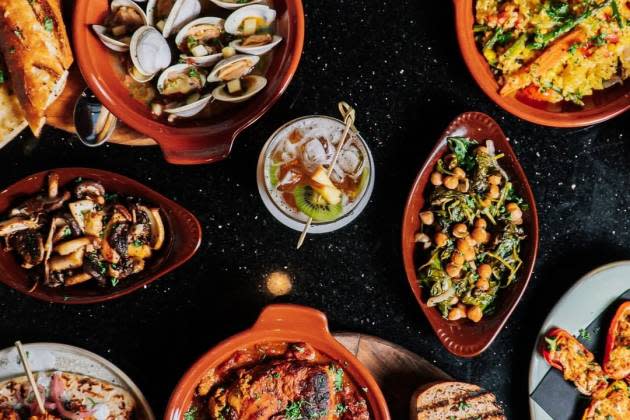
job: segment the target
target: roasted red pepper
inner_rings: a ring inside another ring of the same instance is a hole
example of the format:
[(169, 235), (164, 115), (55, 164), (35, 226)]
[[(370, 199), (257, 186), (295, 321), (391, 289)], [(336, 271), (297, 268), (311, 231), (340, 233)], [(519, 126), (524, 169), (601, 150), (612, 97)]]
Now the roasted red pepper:
[(603, 367), (605, 373), (612, 379), (622, 379), (630, 376), (630, 301), (625, 301), (617, 310), (611, 322), (608, 332), (606, 343)]
[(565, 380), (573, 382), (578, 391), (586, 395), (591, 395), (595, 398), (599, 398), (604, 394), (608, 384), (602, 368), (594, 361), (594, 355), (567, 331), (560, 328), (554, 328), (548, 332), (544, 338), (543, 346), (541, 350), (544, 358), (551, 366), (561, 371)]
[(597, 400), (593, 400), (584, 413), (582, 420), (597, 420), (620, 419), (626, 419), (630, 418), (630, 391), (627, 384), (622, 381), (615, 381), (607, 389), (602, 399)]

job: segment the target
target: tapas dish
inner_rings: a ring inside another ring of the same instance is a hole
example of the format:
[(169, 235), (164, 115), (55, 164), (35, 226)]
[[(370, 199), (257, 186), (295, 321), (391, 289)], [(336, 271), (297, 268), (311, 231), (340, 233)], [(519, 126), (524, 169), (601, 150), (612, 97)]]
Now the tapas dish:
[(76, 2), (74, 18), (74, 40), (79, 66), (88, 85), (101, 102), (126, 124), (157, 141), (162, 148), (168, 161), (175, 163), (204, 163), (218, 160), (226, 157), (237, 134), (263, 114), (286, 88), (299, 62), (304, 37), (303, 11), (299, 0), (281, 0), (269, 5), (260, 3), (248, 4), (223, 2), (219, 5), (198, 0), (154, 1), (139, 3), (129, 0), (81, 0)]
[(164, 418), (175, 420), (184, 415), (186, 419), (248, 418), (255, 414), (264, 419), (279, 418), (390, 419), (385, 401), (377, 384), (367, 370), (340, 344), (328, 332), (325, 315), (313, 309), (291, 305), (271, 305), (264, 310), (253, 328), (224, 341), (201, 358), (182, 379), (173, 393)]
[(10, 210), (6, 218), (0, 222), (0, 236), (4, 241), (4, 252), (14, 252), (22, 267), (33, 274), (35, 288), (41, 285), (45, 287), (72, 287), (89, 282), (94, 283), (101, 287), (115, 287), (127, 278), (143, 271), (155, 253), (160, 251), (167, 237), (160, 209), (142, 201), (137, 197), (127, 196), (121, 197), (115, 192), (107, 191), (100, 181), (78, 178), (63, 186), (59, 186), (59, 174), (51, 171), (48, 175), (47, 189), (18, 203)]
[(630, 28), (628, 24), (630, 9), (626, 2), (617, 0), (528, 2), (481, 0), (455, 0), (457, 36), (465, 63), (482, 90), (497, 104), (518, 117), (534, 123), (556, 127), (577, 127), (590, 125), (604, 121), (622, 113), (630, 108), (630, 86), (622, 81), (628, 77), (630, 65)]
[(311, 233), (329, 232), (345, 226), (357, 217), (364, 208), (369, 200), (374, 185), (374, 166), (372, 157), (366, 142), (357, 131), (351, 130), (329, 177), (328, 170), (335, 156), (338, 144), (344, 132), (344, 123), (334, 118), (321, 116), (309, 116), (296, 119), (284, 125), (271, 135), (261, 152), (258, 165), (258, 185), (260, 194), (268, 210), (282, 223), (294, 229), (301, 231), (309, 218), (313, 219)]
[(428, 384), (418, 389), (412, 397), (410, 420), (469, 419), (505, 420), (507, 419), (494, 394), (475, 385), (461, 382), (445, 381), (441, 381)]
[(529, 384), (531, 417), (536, 420), (581, 418), (588, 419), (628, 418), (630, 414), (630, 394), (623, 380), (628, 378), (627, 333), (626, 329), (630, 294), (626, 277), (630, 271), (630, 263), (624, 261), (610, 264), (594, 270), (583, 277), (562, 297), (548, 316), (541, 329), (539, 344), (533, 354), (530, 366)]
[(526, 233), (522, 227), (524, 214), (528, 209), (522, 198), (517, 194), (509, 176), (501, 166), (500, 161), (504, 156), (491, 139), (481, 143), (466, 137), (447, 137), (448, 153), (437, 161), (430, 178), (431, 187), (427, 197), (427, 205), (420, 214), (421, 228), (416, 234), (416, 240), (425, 258), (418, 270), (419, 281), (431, 296), (427, 301), (427, 306), (436, 307), (444, 318), (453, 321), (466, 318), (474, 322), (480, 322), (484, 315), (494, 311), (495, 301), (500, 290), (509, 287), (516, 280), (523, 263), (521, 256), (521, 243), (526, 237)]
[(154, 420), (155, 418), (145, 398), (129, 377), (108, 361), (83, 349), (56, 343), (33, 343), (24, 345), (33, 376), (43, 400), (46, 413), (41, 412), (28, 379), (24, 374), (23, 364), (14, 346), (0, 351), (0, 417), (4, 420), (44, 420), (79, 419), (88, 418), (96, 420), (103, 419), (121, 419)]
[(200, 242), (200, 226), (193, 216), (173, 202), (134, 181), (113, 173), (89, 169), (67, 168), (37, 174), (14, 185), (0, 194), (0, 210), (4, 216), (0, 224), (0, 235), (4, 244), (0, 257), (0, 266), (6, 274), (2, 281), (32, 296), (47, 300), (69, 303), (85, 303), (110, 299), (141, 287), (183, 263), (194, 254)]
[(456, 118), (442, 135), (420, 171), (409, 196), (403, 220), (402, 241), (404, 264), (410, 286), (420, 306), (440, 340), (448, 350), (459, 356), (472, 357), (484, 351), (495, 338), (518, 302), (526, 287), (532, 272), (538, 245), (538, 222), (534, 198), (527, 179), (502, 130), (489, 116), (479, 113), (465, 113)]
[(584, 107), (584, 98), (596, 91), (621, 83), (630, 76), (630, 27), (626, 24), (630, 16), (630, 7), (625, 1), (605, 0), (586, 2), (553, 1), (544, 3), (508, 1), (499, 3), (493, 0), (477, 0), (476, 5), (476, 21), (474, 29), (480, 50), (495, 73), (501, 87), (500, 94), (504, 96), (515, 94), (524, 96), (531, 100), (554, 103), (568, 101)]
[[(91, 26), (105, 46), (118, 54), (124, 82), (132, 98), (149, 107), (156, 118), (165, 117), (168, 123), (176, 124), (178, 119), (203, 118), (229, 111), (223, 107), (212, 106), (212, 102), (234, 103), (246, 101), (262, 90), (268, 84), (264, 74), (271, 59), (272, 49), (283, 40), (275, 32), (276, 11), (264, 4), (249, 5), (233, 10), (226, 18), (215, 16), (200, 16), (202, 8), (200, 0), (149, 1), (145, 9), (133, 0), (112, 0), (109, 13), (102, 24)], [(180, 58), (173, 64), (175, 54)]]
[(73, 57), (58, 1), (48, 0), (31, 1), (27, 0), (1, 0), (0, 5), (0, 106), (0, 145), (7, 142), (18, 134), (27, 122), (35, 136), (39, 136), (46, 121), (45, 112), (61, 93), (64, 88)]

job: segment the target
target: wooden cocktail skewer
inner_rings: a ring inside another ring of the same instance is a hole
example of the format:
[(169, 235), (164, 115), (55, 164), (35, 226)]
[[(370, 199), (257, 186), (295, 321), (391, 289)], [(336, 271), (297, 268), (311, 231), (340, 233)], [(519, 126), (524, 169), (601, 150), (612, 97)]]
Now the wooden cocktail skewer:
[(25, 372), (34, 394), (40, 411), (44, 415), (48, 414), (45, 408), (44, 401), (40, 393), (36, 382), (33, 375), (27, 355), (23, 348), (21, 341), (16, 341), (15, 346), (17, 350), (19, 355)]
[[(330, 177), (332, 173), (341, 151), (344, 146), (350, 130), (356, 131), (354, 124), (356, 114), (354, 109), (346, 102), (343, 101), (338, 104), (339, 111), (344, 119), (345, 127), (343, 134), (337, 146), (335, 154), (327, 172), (328, 177)], [(313, 217), (309, 217), (301, 234), (297, 244), (297, 249), (299, 249), (303, 244), (307, 234), (313, 221)], [(322, 196), (316, 195), (315, 201), (318, 203)]]

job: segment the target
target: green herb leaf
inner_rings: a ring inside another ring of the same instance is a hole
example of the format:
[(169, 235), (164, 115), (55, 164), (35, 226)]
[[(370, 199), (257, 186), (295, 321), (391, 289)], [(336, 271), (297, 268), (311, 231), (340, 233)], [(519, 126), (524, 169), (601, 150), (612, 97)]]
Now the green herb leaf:
[(303, 418), (301, 411), (304, 401), (299, 401), (293, 402), (288, 405), (285, 411), (285, 418), (288, 420), (302, 420)]
[(587, 341), (589, 341), (591, 340), (591, 336), (589, 332), (586, 330), (580, 327), (577, 338)]
[(46, 31), (51, 32), (54, 30), (54, 20), (51, 18), (53, 17), (46, 17), (44, 21), (44, 27)]
[(338, 403), (335, 407), (335, 413), (337, 416), (341, 416), (343, 414), (347, 411), (347, 407), (342, 403)]
[(471, 152), (472, 147), (476, 146), (478, 143), (465, 137), (449, 137), (447, 140), (450, 149), (455, 155), (457, 159), (459, 166), (468, 172), (473, 170), (475, 165), (475, 160)]
[(197, 407), (190, 407), (184, 414), (184, 420), (194, 420), (197, 418), (197, 414), (198, 410)]
[(465, 411), (469, 409), (470, 407), (470, 405), (465, 401), (460, 401), (458, 405), (458, 410), (461, 411)]
[(4, 83), (5, 82), (5, 78), (4, 71), (0, 70), (0, 84)]
[(335, 390), (340, 393), (343, 389), (343, 382), (344, 372), (341, 368), (334, 366), (336, 365), (331, 364), (329, 367), (334, 376), (334, 382)]
[(565, 2), (559, 1), (553, 0), (555, 1), (549, 1), (545, 6), (545, 10), (546, 14), (554, 20), (559, 22), (565, 20), (569, 15), (569, 4)]
[(112, 287), (116, 287), (119, 282), (119, 279), (114, 277), (112, 277), (110, 278), (110, 282), (112, 286)]

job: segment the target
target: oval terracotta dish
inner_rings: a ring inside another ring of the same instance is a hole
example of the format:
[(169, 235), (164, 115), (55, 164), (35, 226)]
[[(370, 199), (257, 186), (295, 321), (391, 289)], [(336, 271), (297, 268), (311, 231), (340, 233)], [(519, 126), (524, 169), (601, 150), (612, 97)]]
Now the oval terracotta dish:
[(197, 386), (208, 371), (227, 359), (237, 350), (259, 343), (271, 341), (302, 341), (310, 344), (318, 351), (339, 362), (358, 386), (367, 388), (366, 396), (372, 419), (377, 420), (391, 419), (383, 395), (375, 380), (369, 372), (349, 351), (333, 338), (329, 331), (326, 317), (322, 312), (302, 306), (281, 304), (283, 305), (270, 305), (263, 310), (253, 327), (222, 342), (200, 358), (188, 371), (181, 380), (172, 394), (165, 413), (164, 420), (181, 420), (184, 414), (190, 407)]
[(166, 239), (164, 246), (152, 259), (148, 260), (146, 269), (122, 281), (115, 287), (101, 288), (95, 285), (51, 288), (40, 285), (32, 291), (33, 280), (29, 279), (27, 270), (22, 268), (14, 254), (0, 249), (0, 281), (20, 292), (38, 299), (50, 302), (70, 304), (86, 304), (107, 301), (130, 293), (154, 281), (183, 264), (195, 254), (201, 242), (201, 227), (195, 216), (178, 204), (136, 181), (118, 174), (102, 170), (85, 168), (60, 168), (35, 174), (21, 180), (0, 192), (0, 215), (4, 216), (13, 207), (26, 197), (33, 195), (41, 191), (46, 184), (48, 173), (53, 172), (58, 173), (60, 190), (66, 184), (78, 178), (89, 179), (99, 181), (107, 191), (139, 197), (160, 208), (165, 223)]
[(507, 111), (525, 120), (538, 124), (555, 127), (575, 127), (586, 126), (602, 122), (618, 115), (630, 109), (630, 83), (613, 86), (604, 90), (598, 91), (592, 96), (584, 98), (585, 104), (584, 108), (569, 104), (549, 104), (541, 102), (528, 102), (513, 96), (501, 96), (498, 92), (499, 86), (487, 62), (476, 45), (473, 30), (475, 20), (474, 11), (475, 0), (454, 0), (457, 35), (461, 52), (465, 62), (473, 77), (484, 92), (496, 103)]
[(304, 37), (304, 15), (301, 0), (277, 0), (272, 3), (277, 13), (277, 32), (284, 39), (274, 50), (274, 57), (267, 72), (268, 83), (265, 89), (250, 100), (235, 108), (229, 117), (225, 115), (203, 122), (192, 122), (174, 126), (164, 123), (153, 118), (148, 107), (131, 99), (115, 70), (116, 58), (101, 42), (90, 27), (103, 21), (109, 8), (109, 0), (76, 0), (73, 22), (73, 36), (77, 59), (81, 72), (88, 85), (103, 104), (119, 118), (134, 129), (156, 140), (160, 146), (167, 161), (176, 164), (191, 164), (210, 163), (226, 158), (229, 154), (234, 141), (240, 132), (261, 117), (277, 100), (287, 87), (297, 68), (302, 52)]
[[(484, 113), (470, 112), (459, 116), (452, 122), (441, 136), (422, 168), (413, 186), (405, 208), (402, 231), (402, 246), (405, 271), (412, 290), (421, 308), (441, 342), (451, 353), (463, 357), (473, 357), (484, 351), (493, 341), (511, 314), (523, 294), (532, 273), (538, 249), (538, 217), (533, 193), (526, 177), (504, 133), (495, 121)], [(447, 151), (447, 138), (452, 136), (464, 136), (480, 141), (493, 140), (497, 151), (506, 155), (501, 159), (501, 165), (513, 181), (515, 190), (529, 204), (529, 210), (524, 212), (523, 225), (527, 237), (522, 244), (522, 259), (524, 263), (514, 283), (508, 287), (500, 290), (497, 298), (495, 313), (486, 316), (477, 324), (466, 319), (455, 321), (444, 320), (436, 308), (426, 306), (426, 299), (417, 277), (417, 267), (423, 263), (415, 259), (416, 244), (414, 240), (415, 233), (419, 231), (421, 226), (419, 215), (425, 204), (426, 190), (432, 172), (437, 162)]]

